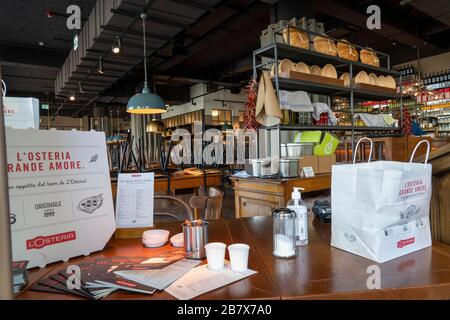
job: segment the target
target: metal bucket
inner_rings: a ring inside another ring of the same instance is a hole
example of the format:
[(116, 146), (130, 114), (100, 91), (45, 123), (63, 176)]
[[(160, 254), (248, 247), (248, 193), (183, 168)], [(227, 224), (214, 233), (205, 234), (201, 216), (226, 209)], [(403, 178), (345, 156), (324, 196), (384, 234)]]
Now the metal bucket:
[(208, 242), (208, 221), (200, 221), (195, 220), (193, 221), (189, 221), (189, 224), (184, 223), (182, 224), (184, 239), (184, 248), (187, 254), (187, 258), (196, 259), (203, 259), (206, 257), (206, 253), (205, 246)]

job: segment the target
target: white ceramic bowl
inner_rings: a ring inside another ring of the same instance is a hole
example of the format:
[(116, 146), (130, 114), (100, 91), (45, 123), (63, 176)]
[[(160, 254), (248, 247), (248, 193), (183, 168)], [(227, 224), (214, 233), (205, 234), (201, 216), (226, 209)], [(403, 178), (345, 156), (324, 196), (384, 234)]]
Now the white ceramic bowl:
[(154, 229), (143, 232), (142, 238), (146, 240), (153, 239), (166, 239), (167, 242), (170, 233), (169, 231), (160, 229)]
[(160, 247), (165, 245), (167, 241), (153, 242), (151, 242), (145, 241), (144, 240), (142, 241), (145, 247), (154, 248)]
[(156, 229), (152, 229), (154, 230), (148, 230), (144, 232), (142, 236), (143, 236), (142, 241), (146, 247), (159, 247), (165, 244), (168, 240), (168, 239), (170, 232), (166, 230)]
[(183, 233), (178, 233), (170, 238), (170, 240), (171, 244), (175, 247), (183, 247), (184, 245), (184, 238)]

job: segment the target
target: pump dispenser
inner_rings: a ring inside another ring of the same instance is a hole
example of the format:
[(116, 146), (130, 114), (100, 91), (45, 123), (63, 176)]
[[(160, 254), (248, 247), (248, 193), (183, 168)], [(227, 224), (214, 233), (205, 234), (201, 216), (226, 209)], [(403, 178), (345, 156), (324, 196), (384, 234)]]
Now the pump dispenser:
[(302, 199), (300, 190), (305, 190), (300, 187), (294, 187), (291, 195), (292, 199), (288, 202), (287, 207), (292, 210), (296, 213), (296, 221), (295, 225), (296, 241), (296, 245), (304, 245), (308, 244), (308, 223), (307, 210), (306, 203)]

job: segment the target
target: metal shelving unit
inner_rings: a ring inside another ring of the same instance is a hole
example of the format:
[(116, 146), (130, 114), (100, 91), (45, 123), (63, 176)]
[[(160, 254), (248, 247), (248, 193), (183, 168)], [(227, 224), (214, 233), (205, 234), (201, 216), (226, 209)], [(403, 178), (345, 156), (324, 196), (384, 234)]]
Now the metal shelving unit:
[[(273, 43), (262, 48), (258, 49), (253, 52), (253, 71), (256, 79), (258, 75), (258, 70), (273, 64), (277, 65), (281, 59), (290, 59), (296, 62), (301, 61), (309, 65), (316, 64), (322, 67), (327, 64), (332, 64), (339, 73), (349, 72), (350, 76), (350, 86), (346, 87), (327, 84), (280, 77), (277, 66), (274, 68), (274, 74), (273, 83), (278, 97), (280, 90), (298, 90), (305, 91), (312, 94), (318, 94), (330, 97), (336, 96), (349, 97), (350, 105), (350, 110), (352, 122), (352, 126), (326, 126), (304, 125), (279, 125), (269, 129), (290, 130), (318, 130), (341, 131), (351, 131), (352, 139), (352, 149), (354, 149), (354, 140), (355, 132), (377, 132), (392, 133), (396, 135), (401, 134), (401, 128), (397, 127), (369, 127), (355, 126), (354, 119), (354, 101), (369, 101), (400, 100), (400, 123), (402, 120), (402, 83), (402, 77), (400, 73), (390, 68), (390, 55), (373, 50), (379, 56), (380, 62), (384, 60), (384, 66), (377, 67), (361, 63), (343, 59), (337, 56), (333, 56), (329, 55), (309, 49), (304, 49), (275, 41), (282, 33), (284, 29), (288, 29), (288, 44), (289, 42), (290, 29), (297, 29), (306, 33), (306, 34), (314, 36), (319, 34), (303, 29), (290, 26), (285, 26), (274, 30)], [(398, 94), (392, 94), (375, 91), (362, 90), (354, 87), (353, 84), (354, 74), (362, 70), (375, 73), (378, 75), (390, 75), (394, 77), (399, 77), (400, 89)], [(270, 62), (260, 63), (256, 62), (258, 58), (266, 58), (271, 59)], [(340, 41), (320, 33), (321, 37), (327, 38), (335, 42)], [(360, 50), (365, 48), (357, 45), (351, 44)]]

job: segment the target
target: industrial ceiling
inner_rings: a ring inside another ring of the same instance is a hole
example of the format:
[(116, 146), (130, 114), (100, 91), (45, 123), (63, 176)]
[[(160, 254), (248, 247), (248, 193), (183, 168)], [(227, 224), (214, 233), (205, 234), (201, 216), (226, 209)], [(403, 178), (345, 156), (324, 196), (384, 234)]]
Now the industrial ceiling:
[[(41, 101), (50, 100), (54, 112), (65, 115), (78, 116), (90, 113), (95, 105), (108, 106), (122, 106), (139, 89), (143, 79), (142, 23), (138, 16), (144, 11), (148, 13), (147, 30), (148, 65), (151, 84), (169, 105), (189, 100), (189, 86), (199, 82), (214, 84), (243, 84), (251, 74), (251, 52), (259, 46), (259, 34), (272, 21), (281, 18), (277, 10), (277, 1), (237, 0), (67, 0), (1, 0), (0, 5), (0, 62), (3, 76), (8, 84), (9, 95), (38, 97)], [(450, 29), (448, 0), (385, 0), (381, 1), (359, 0), (315, 0), (310, 3), (316, 20), (324, 22), (328, 34), (334, 37), (344, 38), (391, 54), (394, 64), (416, 59), (416, 50), (418, 45), (422, 57), (444, 52), (449, 50)], [(72, 49), (74, 33), (66, 28), (66, 8), (71, 4), (80, 5), (82, 16), (82, 29), (79, 33), (80, 45), (75, 54)], [(371, 4), (380, 5), (382, 13), (382, 30), (371, 31), (365, 27), (366, 7)], [(120, 54), (112, 54), (111, 47), (118, 35), (121, 39), (123, 50)], [(96, 73), (99, 57), (103, 57), (104, 74)], [(76, 91), (76, 101), (69, 101), (68, 97), (72, 91)], [(291, 12), (293, 16), (301, 17), (302, 13)], [(83, 93), (79, 92), (80, 83)], [(294, 0), (280, 0), (286, 2)]]

